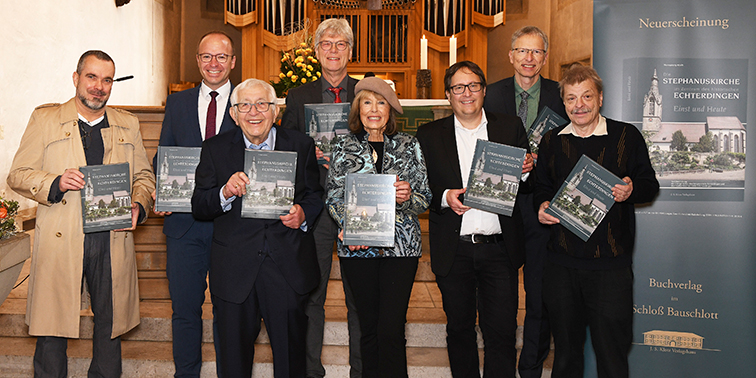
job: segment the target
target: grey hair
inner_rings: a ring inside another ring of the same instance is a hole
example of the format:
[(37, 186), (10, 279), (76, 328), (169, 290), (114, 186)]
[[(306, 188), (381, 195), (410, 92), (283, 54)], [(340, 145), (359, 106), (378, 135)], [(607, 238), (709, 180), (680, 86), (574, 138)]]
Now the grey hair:
[(113, 59), (106, 53), (102, 51), (98, 50), (89, 50), (82, 54), (77, 64), (76, 70), (77, 74), (81, 74), (84, 67), (84, 62), (89, 56), (93, 56), (100, 60), (108, 62), (114, 63)]
[(535, 26), (525, 26), (516, 31), (512, 36), (511, 41), (511, 48), (514, 49), (516, 40), (525, 35), (534, 35), (539, 36), (542, 40), (544, 44), (544, 50), (548, 51), (549, 42), (548, 37), (545, 32), (544, 32), (539, 28)]
[(256, 87), (261, 87), (268, 93), (267, 100), (271, 102), (276, 102), (276, 93), (274, 88), (267, 82), (254, 78), (250, 78), (235, 87), (230, 97), (231, 103), (232, 106), (238, 103), (240, 92)]
[(331, 18), (325, 20), (319, 24), (316, 30), (313, 42), (313, 46), (317, 47), (322, 38), (327, 34), (335, 34), (345, 38), (351, 49), (354, 45), (353, 30), (345, 18)]

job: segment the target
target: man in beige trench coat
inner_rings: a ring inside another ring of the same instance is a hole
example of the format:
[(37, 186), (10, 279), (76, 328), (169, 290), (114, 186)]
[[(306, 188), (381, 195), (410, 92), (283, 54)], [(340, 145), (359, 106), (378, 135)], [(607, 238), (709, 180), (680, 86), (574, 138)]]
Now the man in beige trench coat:
[[(34, 360), (35, 377), (67, 377), (66, 352), (67, 338), (79, 338), (79, 323), (82, 288), (85, 282), (90, 294), (94, 316), (93, 357), (88, 377), (118, 377), (121, 373), (120, 336), (139, 324), (139, 300), (132, 230), (147, 217), (146, 209), (151, 209), (155, 179), (144, 148), (137, 118), (130, 113), (106, 106), (114, 80), (115, 67), (111, 58), (102, 51), (89, 51), (83, 54), (72, 77), (77, 96), (63, 104), (42, 105), (33, 112), (13, 162), (7, 181), (10, 187), (20, 194), (38, 202), (34, 247), (31, 265), (26, 318), (30, 335), (38, 336)], [(78, 170), (79, 166), (129, 162), (131, 177), (132, 225), (130, 229), (83, 234), (80, 190), (84, 185), (83, 174)]]

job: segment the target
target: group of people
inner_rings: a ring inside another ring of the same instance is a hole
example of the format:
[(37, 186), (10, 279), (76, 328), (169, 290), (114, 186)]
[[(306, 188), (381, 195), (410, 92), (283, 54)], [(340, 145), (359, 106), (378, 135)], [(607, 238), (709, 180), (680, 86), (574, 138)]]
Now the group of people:
[[(354, 44), (352, 30), (345, 19), (329, 19), (321, 22), (314, 36), (315, 54), (322, 67), (321, 79), (290, 90), (279, 126), (275, 91), (269, 83), (251, 78), (233, 87), (228, 78), (236, 62), (233, 40), (221, 32), (209, 32), (198, 41), (196, 59), (203, 80), (200, 86), (168, 96), (159, 146), (202, 147), (192, 199), (192, 214), (155, 212), (164, 216), (169, 288), (172, 303), (173, 353), (177, 377), (199, 377), (202, 360), (202, 306), (209, 276), (218, 377), (250, 377), (262, 319), (270, 337), (275, 377), (323, 377), (322, 351), (325, 299), (335, 242), (348, 311), (350, 378), (407, 377), (405, 325), (411, 291), (421, 252), (420, 214), (430, 209), (429, 222), (431, 260), (447, 318), (447, 348), (453, 377), (480, 377), (476, 323), (484, 340), (483, 377), (540, 377), (552, 334), (555, 350), (552, 377), (581, 377), (583, 372), (583, 343), (589, 326), (600, 378), (628, 376), (627, 356), (632, 339), (632, 251), (635, 234), (633, 204), (652, 201), (659, 188), (642, 135), (634, 126), (600, 116), (603, 97), (602, 80), (592, 68), (577, 66), (565, 72), (560, 84), (539, 75), (548, 57), (548, 38), (538, 27), (523, 27), (513, 35), (509, 56), (515, 75), (488, 86), (483, 70), (471, 61), (458, 62), (445, 71), (443, 86), (454, 114), (421, 126), (415, 136), (399, 131), (395, 117), (404, 111), (396, 94), (384, 80), (369, 76), (357, 82), (346, 73)], [(39, 106), (32, 115), (7, 178), (11, 189), (39, 203), (26, 318), (30, 334), (38, 337), (34, 360), (35, 377), (66, 377), (66, 339), (79, 337), (79, 310), (83, 288), (89, 292), (94, 316), (93, 357), (88, 374), (92, 377), (118, 377), (121, 373), (120, 337), (140, 323), (132, 230), (152, 211), (156, 183), (144, 148), (136, 116), (106, 106), (116, 74), (113, 60), (101, 50), (84, 53), (72, 78), (77, 94), (68, 103)], [(528, 149), (527, 131), (543, 108), (547, 106), (571, 122), (544, 135), (537, 156), (527, 153), (513, 216), (503, 216), (463, 205), (476, 141), (480, 139)], [(583, 153), (625, 181), (611, 190), (616, 202), (589, 240), (583, 243), (544, 210)], [(395, 175), (395, 246), (346, 245), (343, 241), (346, 175), (358, 173)], [(287, 214), (275, 220), (242, 218), (240, 205), (250, 179), (244, 172), (244, 149), (297, 152), (294, 203)], [(131, 170), (132, 228), (82, 234), (79, 190), (85, 186), (79, 166), (128, 162)], [(304, 104), (350, 102), (349, 134), (340, 139), (329, 160), (305, 133)], [(526, 307), (522, 353), (517, 364), (516, 340), (519, 268), (524, 264)]]

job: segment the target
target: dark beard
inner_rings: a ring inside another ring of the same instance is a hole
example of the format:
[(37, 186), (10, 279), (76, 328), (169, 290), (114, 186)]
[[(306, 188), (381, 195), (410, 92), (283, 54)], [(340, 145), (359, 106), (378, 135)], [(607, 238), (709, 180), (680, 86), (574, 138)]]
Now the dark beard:
[(107, 100), (101, 102), (95, 101), (90, 100), (85, 97), (82, 95), (78, 95), (78, 97), (82, 104), (83, 104), (88, 108), (94, 111), (98, 111), (102, 109), (106, 104)]

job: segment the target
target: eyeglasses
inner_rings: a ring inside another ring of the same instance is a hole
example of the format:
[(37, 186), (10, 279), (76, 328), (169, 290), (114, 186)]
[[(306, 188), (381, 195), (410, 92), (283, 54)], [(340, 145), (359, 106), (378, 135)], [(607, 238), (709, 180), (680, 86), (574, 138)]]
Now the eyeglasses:
[(335, 42), (327, 41), (322, 41), (318, 43), (320, 44), (319, 45), (322, 50), (331, 50), (332, 46), (334, 46), (335, 45), (338, 51), (343, 51), (345, 50), (349, 47), (349, 43), (345, 41), (339, 41)]
[(228, 62), (232, 55), (224, 54), (223, 53), (219, 54), (215, 54), (215, 55), (207, 53), (203, 53), (205, 54), (197, 54), (197, 55), (202, 63), (207, 63), (211, 62), (214, 57), (217, 61), (217, 62), (222, 64)]
[(478, 82), (474, 82), (469, 84), (463, 85), (461, 84), (450, 87), (450, 91), (454, 94), (459, 95), (464, 93), (466, 89), (469, 89), (471, 93), (473, 93), (481, 91), (483, 87), (482, 83)]
[(266, 102), (260, 101), (255, 103), (238, 103), (233, 105), (237, 110), (238, 112), (243, 113), (249, 113), (253, 107), (259, 112), (265, 112), (269, 110), (271, 105), (275, 105), (275, 102)]
[(518, 48), (514, 48), (511, 50), (515, 52), (517, 56), (522, 57), (526, 56), (528, 53), (532, 53), (534, 57), (539, 58), (545, 56), (546, 52), (546, 50), (542, 49), (536, 49)]

